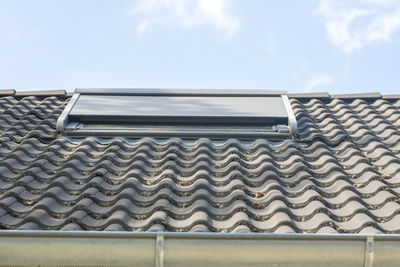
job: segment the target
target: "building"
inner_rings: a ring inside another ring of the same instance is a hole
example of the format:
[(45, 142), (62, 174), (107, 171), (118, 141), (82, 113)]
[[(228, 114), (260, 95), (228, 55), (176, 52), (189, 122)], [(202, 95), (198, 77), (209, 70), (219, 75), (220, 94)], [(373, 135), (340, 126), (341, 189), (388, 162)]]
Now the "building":
[[(287, 95), (296, 123), (288, 116), (284, 122), (278, 117), (260, 120), (258, 114), (238, 122), (239, 116), (224, 113), (215, 103), (208, 107), (199, 107), (224, 115), (222, 120), (206, 116), (198, 120), (164, 121), (156, 116), (139, 124), (139, 130), (128, 123), (131, 118), (121, 119), (129, 106), (119, 101), (115, 112), (101, 112), (106, 104), (116, 103), (115, 90), (76, 90), (83, 95), (106, 95), (103, 100), (89, 98), (70, 111), (72, 94), (61, 91), (16, 92), (12, 90), (1, 90), (0, 97), (0, 266), (28, 266), (49, 265), (72, 266), (244, 266), (266, 266), (275, 264), (285, 266), (397, 266), (399, 261), (400, 227), (400, 95), (383, 96), (378, 93), (339, 95), (320, 93)], [(140, 100), (140, 109), (146, 111), (143, 116), (148, 116), (146, 105), (168, 113), (163, 103)], [(160, 90), (152, 93), (153, 100), (180, 93)], [(285, 92), (254, 93), (255, 98), (277, 96)], [(202, 97), (203, 91), (184, 91), (185, 97)], [(218, 96), (242, 94), (235, 91), (211, 91)], [(147, 95), (141, 91), (134, 90), (126, 94), (136, 97)], [(275, 101), (267, 109), (275, 114)], [(258, 109), (260, 104), (249, 102), (251, 108)], [(169, 114), (172, 119), (180, 114)]]

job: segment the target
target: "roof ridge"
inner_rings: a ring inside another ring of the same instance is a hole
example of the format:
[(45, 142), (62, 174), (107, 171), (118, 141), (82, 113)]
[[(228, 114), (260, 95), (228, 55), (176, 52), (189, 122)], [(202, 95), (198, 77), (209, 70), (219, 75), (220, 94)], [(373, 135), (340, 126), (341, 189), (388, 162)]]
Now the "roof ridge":
[(24, 91), (17, 91), (14, 89), (0, 89), (0, 96), (67, 96), (67, 94), (66, 90), (62, 89), (54, 90), (44, 90)]
[[(359, 93), (343, 94), (332, 94), (332, 95), (327, 92), (314, 92), (310, 93), (289, 93), (288, 96), (290, 98), (305, 99), (400, 99), (400, 94), (381, 95), (379, 92)], [(3, 96), (66, 96), (68, 97), (73, 95), (73, 92), (68, 92), (64, 89), (54, 90), (45, 90), (23, 91), (17, 91), (14, 89), (0, 89), (0, 97)]]
[(382, 95), (378, 92), (361, 93), (339, 94), (334, 94), (332, 95), (326, 92), (313, 92), (311, 93), (294, 93), (288, 94), (289, 99), (290, 98), (307, 99), (400, 99), (400, 94), (384, 95)]

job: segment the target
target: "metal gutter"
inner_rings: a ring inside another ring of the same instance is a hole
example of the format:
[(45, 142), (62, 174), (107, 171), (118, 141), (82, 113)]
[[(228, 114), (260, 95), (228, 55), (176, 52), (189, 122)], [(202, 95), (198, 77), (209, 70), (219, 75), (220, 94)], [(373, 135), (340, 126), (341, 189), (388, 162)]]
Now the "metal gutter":
[(232, 233), (193, 233), (147, 232), (143, 233), (129, 232), (28, 231), (0, 231), (0, 266), (37, 266), (41, 265), (64, 266), (369, 266), (397, 266), (400, 261), (400, 235), (324, 234), (276, 234)]

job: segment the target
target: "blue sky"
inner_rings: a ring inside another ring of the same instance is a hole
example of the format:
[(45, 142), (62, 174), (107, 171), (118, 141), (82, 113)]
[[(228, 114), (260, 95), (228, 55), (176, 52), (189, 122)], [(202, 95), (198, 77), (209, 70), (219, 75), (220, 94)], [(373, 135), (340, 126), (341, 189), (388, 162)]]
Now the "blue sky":
[(13, 88), (17, 90), (66, 89), (70, 91), (77, 87), (102, 88), (124, 87), (135, 88), (182, 88), (283, 89), (292, 92), (312, 92), (349, 93), (378, 91), (384, 94), (400, 93), (400, 0), (283, 0), (279, 1), (253, 0), (95, 0), (42, 1), (0, 0), (0, 88)]

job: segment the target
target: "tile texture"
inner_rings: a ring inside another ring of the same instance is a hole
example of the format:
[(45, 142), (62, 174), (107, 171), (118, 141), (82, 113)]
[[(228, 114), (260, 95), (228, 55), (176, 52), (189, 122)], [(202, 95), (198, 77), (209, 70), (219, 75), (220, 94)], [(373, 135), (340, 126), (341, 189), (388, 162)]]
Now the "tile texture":
[(260, 139), (251, 141), (198, 139), (189, 141), (176, 138), (161, 140), (146, 138), (132, 140), (123, 138), (103, 139), (92, 137), (72, 139), (58, 135), (55, 129), (56, 120), (68, 102), (69, 96), (61, 94), (56, 96), (40, 95), (30, 96), (13, 94), (0, 97), (0, 229), (37, 230), (70, 230), (173, 231), (306, 233), (400, 233), (400, 101), (394, 97), (384, 98), (337, 98), (331, 97), (313, 98), (292, 96), (291, 103), (299, 124), (299, 137), (276, 145)]

